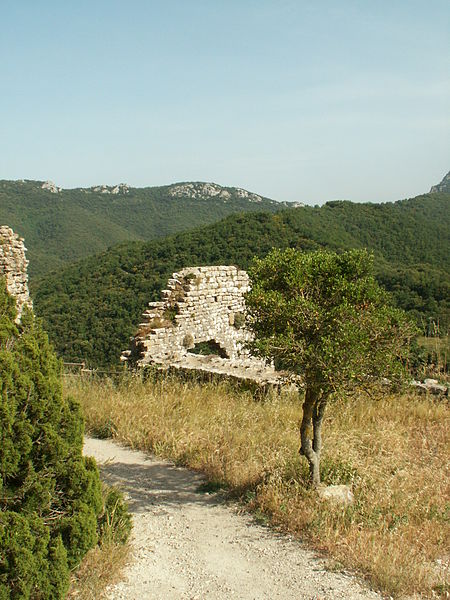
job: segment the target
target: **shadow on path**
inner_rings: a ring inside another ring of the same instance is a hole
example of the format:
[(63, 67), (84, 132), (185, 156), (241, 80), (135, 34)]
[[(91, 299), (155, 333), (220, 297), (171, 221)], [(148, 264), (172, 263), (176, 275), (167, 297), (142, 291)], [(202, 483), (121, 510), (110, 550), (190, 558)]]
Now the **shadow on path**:
[(157, 462), (153, 463), (149, 460), (147, 464), (116, 462), (107, 462), (99, 465), (102, 476), (106, 483), (119, 486), (127, 494), (130, 511), (134, 513), (140, 513), (160, 507), (173, 507), (190, 504), (211, 505), (220, 502), (216, 494), (210, 495), (197, 491), (199, 487), (204, 481), (201, 475), (187, 471), (168, 463)]

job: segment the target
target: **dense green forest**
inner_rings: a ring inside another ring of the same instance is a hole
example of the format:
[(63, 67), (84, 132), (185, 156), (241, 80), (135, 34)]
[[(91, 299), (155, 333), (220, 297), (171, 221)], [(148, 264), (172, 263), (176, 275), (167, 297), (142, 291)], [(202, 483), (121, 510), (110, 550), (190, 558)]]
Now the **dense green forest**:
[(67, 360), (84, 359), (94, 366), (115, 364), (137, 326), (148, 301), (156, 300), (169, 275), (181, 267), (211, 264), (233, 264), (246, 269), (253, 257), (266, 255), (272, 247), (294, 247), (307, 251), (320, 248), (335, 250), (367, 247), (374, 252), (377, 278), (393, 295), (395, 303), (412, 314), (424, 331), (430, 319), (439, 325), (441, 332), (448, 330), (450, 319), (450, 243), (450, 194), (434, 193), (394, 203), (376, 204), (355, 204), (344, 201), (330, 202), (320, 208), (306, 207), (283, 210), (274, 214), (264, 213), (234, 215), (214, 224), (147, 243), (135, 242), (122, 244), (100, 254), (81, 261), (36, 283), (32, 288), (36, 311), (42, 316), (58, 351)]
[(161, 187), (133, 188), (125, 186), (107, 187), (67, 189), (54, 193), (42, 187), (42, 181), (0, 181), (0, 223), (11, 227), (26, 240), (30, 263), (29, 272), (32, 279), (65, 266), (69, 263), (99, 252), (121, 242), (136, 240), (146, 241), (205, 224), (213, 223), (233, 213), (265, 210), (273, 212), (285, 207), (287, 203), (280, 203), (240, 189), (201, 183), (177, 184)]

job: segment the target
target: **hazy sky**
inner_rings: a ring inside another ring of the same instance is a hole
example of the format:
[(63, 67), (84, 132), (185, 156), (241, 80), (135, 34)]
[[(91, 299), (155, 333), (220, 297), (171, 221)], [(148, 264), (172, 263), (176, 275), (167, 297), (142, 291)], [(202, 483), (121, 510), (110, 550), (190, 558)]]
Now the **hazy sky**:
[(314, 204), (337, 198), (358, 201), (388, 201), (424, 193), (450, 169), (450, 1), (446, 0), (120, 0), (0, 0), (0, 179), (50, 179), (64, 187), (123, 182), (136, 186), (162, 185), (179, 181), (209, 181), (245, 188), (279, 200), (297, 200)]

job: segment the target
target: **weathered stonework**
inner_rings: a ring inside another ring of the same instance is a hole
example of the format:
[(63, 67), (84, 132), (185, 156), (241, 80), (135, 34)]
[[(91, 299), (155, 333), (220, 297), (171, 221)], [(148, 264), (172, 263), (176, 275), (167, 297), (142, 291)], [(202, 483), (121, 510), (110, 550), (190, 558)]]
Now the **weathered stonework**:
[[(249, 281), (247, 273), (232, 266), (207, 266), (186, 268), (172, 275), (168, 282), (167, 289), (162, 291), (162, 301), (152, 302), (144, 313), (137, 333), (131, 340), (130, 349), (123, 352), (121, 359), (132, 367), (142, 367), (153, 365), (163, 369), (175, 369), (183, 371), (198, 371), (256, 383), (263, 387), (283, 384), (289, 382), (297, 387), (302, 386), (301, 378), (277, 372), (262, 361), (250, 356), (244, 345), (250, 339), (250, 333), (243, 327), (245, 306), (244, 294), (249, 290)], [(428, 379), (423, 383), (413, 381), (416, 390), (448, 396), (448, 386), (440, 384), (435, 380)], [(212, 353), (205, 355), (191, 353), (197, 344), (211, 341)]]
[(27, 271), (28, 261), (25, 255), (26, 249), (24, 245), (24, 240), (14, 233), (12, 229), (7, 226), (0, 226), (0, 275), (5, 276), (7, 289), (10, 294), (15, 297), (18, 312), (16, 322), (20, 321), (21, 316), (24, 306), (32, 307), (32, 303), (29, 296)]
[[(188, 267), (173, 275), (162, 295), (162, 301), (150, 303), (143, 315), (143, 320), (136, 335), (132, 340), (130, 348), (122, 354), (122, 359), (131, 365), (140, 367), (152, 364), (183, 369), (193, 369), (261, 382), (278, 383), (278, 375), (261, 360), (251, 357), (244, 346), (250, 335), (244, 327), (244, 295), (249, 289), (248, 273), (231, 266)], [(198, 343), (210, 342), (217, 350), (217, 354), (201, 355), (192, 353)]]

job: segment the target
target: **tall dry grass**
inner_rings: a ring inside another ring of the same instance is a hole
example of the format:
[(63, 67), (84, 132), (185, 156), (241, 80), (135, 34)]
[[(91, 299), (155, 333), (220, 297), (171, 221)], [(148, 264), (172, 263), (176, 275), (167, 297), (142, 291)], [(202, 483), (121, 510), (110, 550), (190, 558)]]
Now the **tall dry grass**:
[(111, 436), (135, 448), (150, 451), (205, 473), (212, 485), (225, 487), (245, 501), (250, 508), (287, 530), (297, 533), (345, 567), (355, 569), (368, 578), (375, 587), (394, 596), (448, 597), (446, 574), (449, 556), (448, 496), (448, 434), (449, 416), (447, 403), (422, 396), (399, 395), (371, 398), (361, 393), (352, 398), (337, 400), (327, 407), (321, 475), (326, 483), (349, 483), (353, 488), (356, 502), (346, 510), (319, 500), (316, 494), (308, 489), (306, 465), (298, 455), (298, 426), (301, 413), (300, 401), (295, 394), (275, 396), (256, 402), (249, 393), (238, 392), (225, 384), (204, 384), (184, 383), (170, 379), (145, 383), (131, 376), (117, 385), (107, 379), (99, 380), (74, 376), (66, 378), (66, 393), (77, 397), (83, 406), (88, 432), (98, 436)]
[(106, 591), (108, 587), (119, 581), (123, 571), (130, 557), (130, 546), (111, 542), (100, 546), (96, 546), (88, 552), (77, 569), (72, 575), (71, 584), (68, 595), (68, 600), (101, 600), (106, 597)]
[(450, 347), (450, 338), (448, 334), (446, 336), (438, 337), (420, 337), (418, 340), (419, 346), (423, 347), (427, 354), (426, 361), (418, 371), (418, 376), (422, 378), (429, 377), (448, 382), (450, 381), (449, 365)]
[(130, 547), (127, 541), (132, 527), (131, 518), (127, 506), (123, 500), (122, 494), (117, 487), (102, 483), (102, 497), (103, 505), (101, 514), (98, 520), (97, 530), (99, 539), (97, 545), (86, 554), (81, 563), (72, 573), (70, 588), (68, 594), (68, 599), (85, 600), (100, 600), (105, 598), (107, 587), (119, 581), (130, 555)]

